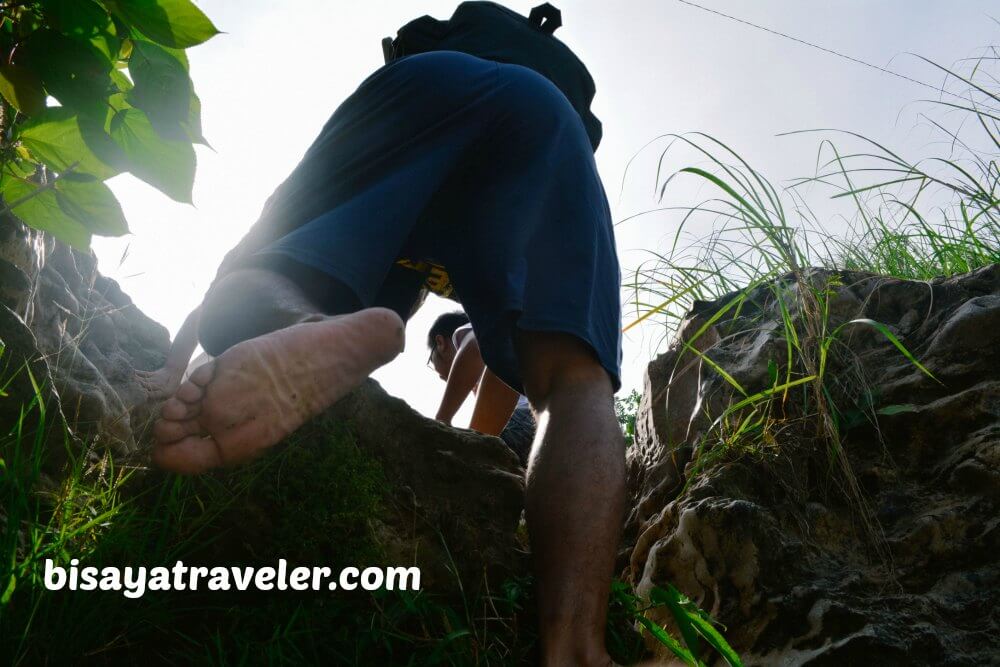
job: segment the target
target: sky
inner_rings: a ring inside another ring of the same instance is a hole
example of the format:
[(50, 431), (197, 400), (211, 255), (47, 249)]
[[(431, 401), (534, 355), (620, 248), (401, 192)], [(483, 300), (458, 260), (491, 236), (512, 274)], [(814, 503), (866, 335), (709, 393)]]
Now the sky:
[[(815, 135), (777, 136), (796, 129), (831, 128), (855, 131), (915, 158), (927, 154), (931, 140), (915, 102), (934, 94), (914, 84), (672, 0), (558, 0), (565, 24), (555, 33), (584, 60), (597, 85), (593, 109), (604, 125), (604, 137), (596, 157), (617, 225), (616, 237), (624, 276), (670, 242), (681, 219), (676, 212), (645, 213), (657, 208), (656, 175), (658, 160), (671, 133), (704, 132), (726, 142), (777, 185), (815, 173), (819, 137)], [(380, 39), (421, 13), (447, 19), (456, 2), (400, 0), (333, 1), (329, 0), (202, 0), (197, 3), (224, 33), (188, 51), (192, 77), (202, 102), (204, 133), (213, 148), (199, 147), (193, 206), (179, 204), (127, 174), (109, 181), (130, 222), (131, 234), (117, 239), (94, 238), (101, 272), (117, 280), (140, 308), (175, 334), (189, 311), (200, 303), (221, 259), (255, 221), (267, 196), (290, 173), (333, 110), (382, 62)], [(1000, 27), (990, 17), (1000, 15), (993, 3), (977, 0), (943, 3), (930, 0), (835, 0), (828, 2), (789, 0), (698, 0), (700, 4), (937, 85), (943, 77), (912, 54), (949, 66), (978, 52), (978, 47), (996, 43)], [(456, 306), (433, 297), (409, 323), (405, 353), (373, 376), (388, 390), (428, 416), (435, 413), (443, 385), (427, 367), (426, 330), (437, 315)], [(624, 342), (623, 389), (641, 388), (645, 365), (662, 347), (662, 325), (632, 328)], [(694, 204), (711, 194), (695, 178), (679, 178), (670, 185), (672, 198)], [(694, 163), (691, 155), (671, 152), (663, 166), (666, 174)], [(504, 2), (526, 16), (538, 0)], [(454, 423), (468, 423), (470, 400)], [(635, 317), (626, 306), (625, 322)]]

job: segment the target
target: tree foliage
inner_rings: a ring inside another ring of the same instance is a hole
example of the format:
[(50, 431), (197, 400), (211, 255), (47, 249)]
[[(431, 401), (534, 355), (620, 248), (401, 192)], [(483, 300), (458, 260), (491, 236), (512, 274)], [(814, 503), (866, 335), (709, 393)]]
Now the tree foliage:
[(104, 180), (127, 171), (179, 202), (191, 203), (196, 162), (193, 143), (207, 144), (202, 134), (200, 104), (190, 77), (186, 49), (204, 42), (220, 32), (190, 0), (0, 0), (0, 193), (5, 207), (28, 225), (46, 231), (77, 248), (88, 248), (92, 234), (115, 236), (127, 233), (128, 225), (119, 203)]

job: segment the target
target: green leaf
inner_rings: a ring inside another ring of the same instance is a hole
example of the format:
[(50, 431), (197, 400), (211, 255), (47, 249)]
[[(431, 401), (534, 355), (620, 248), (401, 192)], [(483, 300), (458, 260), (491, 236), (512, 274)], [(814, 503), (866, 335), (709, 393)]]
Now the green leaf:
[(208, 142), (203, 135), (201, 116), (201, 106), (200, 99), (193, 91), (190, 100), (190, 109), (187, 119), (181, 124), (187, 134), (190, 141), (207, 146), (210, 146)]
[(110, 128), (110, 123), (116, 112), (133, 108), (127, 102), (125, 93), (118, 93), (108, 97), (109, 114), (107, 118), (106, 127)]
[(26, 115), (31, 116), (41, 112), (45, 107), (46, 97), (41, 80), (35, 72), (25, 67), (7, 64), (0, 64), (0, 94), (16, 109)]
[(123, 171), (123, 155), (101, 126), (95, 121), (81, 118), (78, 114), (64, 107), (53, 107), (29, 121), (20, 130), (19, 138), (35, 158), (57, 173), (61, 173), (72, 167), (75, 173), (88, 174), (103, 180)]
[(634, 617), (655, 639), (665, 646), (689, 667), (699, 667), (699, 663), (692, 653), (684, 647), (672, 637), (660, 626), (653, 621), (639, 614)]
[(190, 0), (104, 0), (105, 4), (124, 21), (157, 43), (172, 48), (188, 48), (204, 42), (220, 32), (211, 22)]
[(7, 161), (4, 167), (8, 173), (20, 178), (30, 178), (37, 170), (36, 165), (32, 162), (21, 159), (13, 159)]
[(92, 233), (104, 236), (121, 236), (129, 232), (128, 225), (119, 202), (107, 185), (97, 179), (67, 174), (57, 180), (55, 186), (56, 199), (63, 212), (81, 223)]
[[(120, 49), (119, 48), (118, 59), (121, 61), (126, 60), (130, 57), (133, 45), (131, 38), (126, 37), (122, 41)], [(125, 29), (125, 33), (127, 34), (129, 30)]]
[(906, 413), (915, 412), (919, 409), (917, 405), (913, 404), (896, 404), (885, 406), (877, 410), (877, 414), (889, 416)]
[(48, 93), (57, 99), (63, 106), (96, 116), (104, 113), (104, 100), (115, 89), (110, 74), (113, 68), (111, 61), (99, 50), (87, 41), (67, 36), (50, 29), (41, 29), (31, 35), (23, 45), (25, 62), (38, 73)]
[(742, 667), (741, 659), (710, 621), (710, 617), (689, 599), (668, 583), (666, 590), (659, 588), (654, 588), (650, 595), (650, 600), (668, 605), (679, 626), (683, 625), (701, 635), (726, 661), (732, 667)]
[(704, 363), (715, 371), (734, 388), (744, 396), (748, 395), (746, 391), (739, 382), (723, 369), (720, 365), (686, 341), (681, 341), (685, 349), (692, 352), (701, 359)]
[(825, 361), (825, 355), (828, 351), (830, 346), (842, 329), (850, 325), (859, 324), (863, 324), (874, 328), (886, 338), (909, 362), (923, 373), (940, 384), (943, 384), (925, 367), (914, 356), (888, 328), (888, 327), (880, 322), (866, 318), (858, 318), (842, 324), (834, 330), (828, 339), (824, 343), (821, 351), (825, 354), (821, 361)]
[(694, 627), (690, 618), (678, 601), (675, 595), (676, 589), (670, 586), (668, 591), (655, 586), (650, 592), (650, 601), (659, 605), (666, 605), (670, 610), (686, 645), (693, 655), (697, 656), (701, 651), (699, 633)]
[[(111, 78), (117, 89), (120, 93), (126, 93), (135, 87), (133, 83), (125, 73), (115, 68), (111, 73)], [(114, 93), (113, 96), (118, 93)]]
[(17, 34), (18, 40), (22, 40), (43, 26), (43, 18), (35, 12), (21, 12), (18, 17), (17, 21), (10, 22), (4, 21), (3, 25), (9, 25), (13, 22), (12, 31)]
[(47, 188), (5, 173), (1, 188), (5, 205), (11, 208), (11, 212), (28, 226), (50, 233), (58, 239), (78, 249), (86, 251), (90, 245), (91, 234), (81, 222), (65, 213), (60, 206), (53, 188)]
[(129, 71), (136, 83), (126, 98), (131, 105), (145, 111), (155, 129), (165, 138), (180, 140), (189, 138), (184, 126), (192, 112), (193, 86), (181, 51), (167, 49), (144, 40), (134, 40), (133, 52), (129, 62)]
[[(144, 108), (154, 127), (161, 136), (168, 139), (186, 139), (195, 143), (209, 145), (202, 132), (200, 99), (194, 91), (188, 73), (189, 63), (184, 51), (159, 46), (145, 40), (135, 39), (146, 47), (137, 49), (137, 58), (130, 61), (130, 72), (134, 74), (138, 69), (137, 81), (142, 78), (144, 86), (154, 81), (159, 70), (168, 69), (174, 73), (165, 76), (175, 76), (187, 83), (187, 92), (181, 91), (175, 99), (166, 94), (167, 106), (162, 111), (155, 95), (150, 98), (147, 93), (148, 89), (127, 95), (133, 106)], [(120, 91), (130, 93), (135, 86), (123, 73), (114, 70), (112, 77)], [(128, 108), (125, 96), (115, 94), (109, 98), (109, 105), (116, 111)], [(184, 72), (183, 77), (175, 68), (179, 63)], [(187, 102), (186, 109), (180, 108), (185, 98)], [(130, 51), (134, 40), (128, 40)]]
[[(0, 599), (0, 605), (4, 605), (8, 604), (16, 588), (16, 578), (14, 574), (11, 574), (9, 581)], [(6, 393), (2, 393), (3, 396), (6, 396)]]
[(776, 385), (778, 380), (778, 368), (776, 363), (773, 359), (769, 359), (768, 364), (768, 368), (769, 384), (772, 386)]
[(44, 14), (48, 21), (49, 25), (65, 35), (89, 42), (110, 61), (116, 60), (121, 41), (116, 37), (115, 29), (107, 10), (91, 0), (44, 0), (42, 4)]
[(721, 423), (726, 417), (737, 412), (745, 407), (753, 405), (760, 401), (786, 391), (797, 386), (813, 381), (817, 379), (817, 375), (810, 375), (777, 385), (748, 396), (740, 401), (729, 406), (722, 415), (713, 422), (714, 425)]
[(113, 140), (125, 153), (131, 173), (157, 188), (174, 200), (184, 203), (192, 203), (192, 193), (196, 162), (194, 150), (189, 142), (164, 139), (156, 132), (147, 116), (137, 109), (126, 109), (115, 113), (110, 125), (110, 133)]
[(138, 54), (142, 58), (159, 63), (167, 64), (172, 66), (177, 65), (186, 73), (190, 71), (190, 62), (184, 49), (173, 48), (154, 43), (145, 39), (140, 39), (138, 35), (131, 40), (133, 46), (130, 55), (130, 69), (136, 65), (131, 61), (131, 57)]

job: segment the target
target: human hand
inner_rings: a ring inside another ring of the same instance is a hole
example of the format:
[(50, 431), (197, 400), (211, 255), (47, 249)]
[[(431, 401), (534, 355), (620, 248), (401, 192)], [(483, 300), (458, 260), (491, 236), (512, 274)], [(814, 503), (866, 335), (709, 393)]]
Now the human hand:
[(146, 392), (149, 400), (159, 400), (168, 398), (178, 389), (185, 369), (174, 369), (166, 366), (154, 371), (136, 370), (136, 377), (140, 384)]

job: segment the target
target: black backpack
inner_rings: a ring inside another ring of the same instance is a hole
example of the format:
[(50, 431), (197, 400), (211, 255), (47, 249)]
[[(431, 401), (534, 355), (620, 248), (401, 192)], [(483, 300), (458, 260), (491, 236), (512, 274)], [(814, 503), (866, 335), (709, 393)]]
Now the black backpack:
[(551, 34), (562, 24), (560, 11), (549, 3), (536, 6), (527, 18), (496, 3), (483, 1), (468, 1), (460, 4), (448, 21), (438, 20), (426, 15), (411, 21), (399, 29), (395, 39), (387, 37), (381, 42), (386, 63), (405, 56), (429, 51), (450, 50), (462, 52), (486, 59), (529, 67), (549, 79), (563, 92), (580, 116), (595, 152), (602, 137), (602, 124), (589, 109), (595, 93), (595, 83), (586, 68), (570, 49)]

